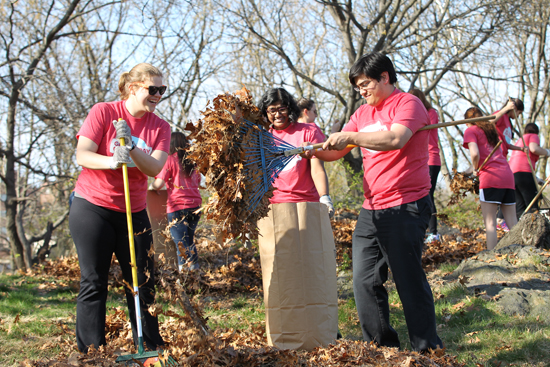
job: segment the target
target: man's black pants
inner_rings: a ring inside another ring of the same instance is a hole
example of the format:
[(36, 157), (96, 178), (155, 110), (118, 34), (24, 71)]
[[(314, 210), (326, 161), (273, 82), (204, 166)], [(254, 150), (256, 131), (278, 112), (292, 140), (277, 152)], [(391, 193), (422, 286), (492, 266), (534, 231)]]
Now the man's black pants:
[(382, 346), (399, 347), (400, 343), (397, 333), (389, 324), (389, 310), (388, 295), (384, 285), (388, 277), (388, 265), (391, 271), (403, 306), (411, 344), (413, 350), (422, 351), (444, 346), (437, 334), (433, 296), (421, 263), (422, 250), (424, 236), (431, 214), (431, 199), (427, 196), (417, 201), (386, 209), (376, 210), (361, 210), (353, 236), (353, 274), (355, 299), (363, 334), (365, 341), (374, 341)]

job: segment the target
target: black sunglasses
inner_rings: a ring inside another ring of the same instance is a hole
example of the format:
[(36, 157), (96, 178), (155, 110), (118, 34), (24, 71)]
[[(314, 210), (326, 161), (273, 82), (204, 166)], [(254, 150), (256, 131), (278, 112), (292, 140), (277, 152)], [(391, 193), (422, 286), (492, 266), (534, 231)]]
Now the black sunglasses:
[(162, 96), (166, 91), (167, 90), (167, 86), (161, 86), (159, 87), (151, 85), (147, 86), (142, 84), (137, 83), (144, 88), (147, 88), (149, 93), (149, 94), (153, 96), (157, 94), (157, 92)]

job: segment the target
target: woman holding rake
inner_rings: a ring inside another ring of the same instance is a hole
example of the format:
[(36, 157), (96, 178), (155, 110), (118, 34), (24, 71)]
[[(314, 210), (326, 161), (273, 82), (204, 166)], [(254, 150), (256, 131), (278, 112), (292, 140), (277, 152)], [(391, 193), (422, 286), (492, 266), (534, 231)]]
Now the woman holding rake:
[[(108, 278), (113, 252), (118, 259), (124, 279), (128, 285), (125, 289), (134, 339), (137, 345), (137, 327), (133, 292), (130, 288), (132, 273), (123, 178), (121, 167), (127, 163), (129, 180), (132, 223), (138, 233), (134, 235), (142, 322), (144, 343), (152, 351), (165, 344), (159, 333), (158, 319), (146, 310), (154, 301), (154, 260), (148, 255), (152, 242), (151, 228), (146, 209), (147, 176), (154, 176), (160, 172), (168, 156), (170, 140), (170, 126), (153, 113), (166, 90), (161, 71), (150, 64), (141, 63), (121, 75), (118, 86), (121, 97), (120, 101), (99, 103), (93, 106), (77, 135), (78, 141), (76, 151), (77, 163), (83, 167), (76, 184), (75, 197), (70, 209), (69, 226), (77, 251), (81, 275), (79, 294), (77, 298), (76, 336), (78, 349), (85, 354), (90, 346), (98, 347), (106, 344), (105, 331), (106, 303), (108, 292)], [(119, 144), (121, 139), (125, 141), (124, 145)]]
[[(273, 194), (268, 216), (259, 221), (259, 242), (266, 313), (266, 332), (269, 344), (284, 349), (303, 349), (310, 350), (321, 345), (327, 345), (337, 338), (337, 302), (335, 248), (327, 207), (319, 202), (320, 198), (328, 194), (328, 182), (321, 162), (317, 159), (306, 159), (296, 155), (280, 173), (273, 185), (276, 189)], [(295, 147), (307, 142), (322, 143), (325, 138), (319, 129), (310, 124), (296, 123), (301, 112), (293, 97), (284, 88), (273, 88), (263, 95), (258, 106), (263, 117), (271, 123), (270, 133)]]
[[(515, 205), (514, 176), (499, 146), (491, 157), (490, 156), (481, 171), (477, 168), (490, 154), (499, 141), (497, 130), (492, 122), (479, 122), (469, 125), (464, 134), (464, 148), (468, 148), (472, 162), (469, 172), (480, 178), (480, 189), (479, 193), (483, 218), (486, 230), (487, 249), (491, 250), (497, 245), (496, 212), (500, 204), (504, 218), (510, 229), (517, 223)], [(481, 112), (477, 107), (470, 107), (465, 114), (465, 119), (483, 116)]]

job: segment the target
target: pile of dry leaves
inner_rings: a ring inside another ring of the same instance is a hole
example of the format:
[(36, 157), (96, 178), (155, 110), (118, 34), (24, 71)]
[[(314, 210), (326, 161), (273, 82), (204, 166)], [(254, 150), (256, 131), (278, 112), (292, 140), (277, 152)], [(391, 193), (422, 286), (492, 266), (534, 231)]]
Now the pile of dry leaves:
[(256, 167), (245, 167), (245, 147), (253, 130), (245, 123), (248, 121), (257, 126), (268, 127), (269, 124), (262, 119), (259, 110), (252, 102), (252, 97), (249, 91), (244, 88), (234, 94), (229, 93), (218, 95), (206, 109), (196, 126), (188, 124), (186, 129), (192, 132), (189, 137), (193, 142), (188, 158), (195, 162), (200, 173), (206, 177), (206, 185), (211, 194), (208, 203), (202, 207), (207, 219), (214, 221), (224, 240), (257, 233), (256, 221), (266, 216), (268, 211), (269, 199), (272, 195), (273, 188), (269, 189), (255, 209), (251, 210), (251, 194), (254, 190), (255, 181), (250, 177), (251, 173), (260, 176), (264, 174), (260, 165)]
[[(201, 271), (180, 273), (166, 265), (161, 256), (156, 271), (156, 280), (161, 290), (157, 295), (169, 303), (180, 306), (165, 311), (158, 305), (151, 306), (149, 312), (166, 315), (160, 326), (162, 336), (167, 344), (165, 352), (184, 366), (352, 366), (366, 365), (387, 366), (462, 366), (454, 357), (447, 355), (441, 349), (430, 354), (421, 354), (347, 340), (339, 340), (332, 345), (309, 352), (301, 351), (280, 350), (266, 345), (265, 323), (254, 323), (246, 330), (223, 329), (209, 330), (200, 304), (194, 302), (207, 297), (222, 299), (230, 294), (243, 293), (259, 297), (261, 292), (261, 270), (256, 247), (236, 246), (230, 243), (219, 244), (204, 228), (197, 231), (197, 244), (201, 259)], [(118, 308), (109, 312), (106, 325), (108, 345), (84, 355), (77, 352), (74, 333), (63, 324), (59, 324), (60, 332), (44, 349), (55, 345), (61, 347), (62, 351), (56, 358), (42, 361), (25, 361), (20, 366), (116, 366), (116, 357), (122, 353), (136, 353), (133, 344), (131, 330), (124, 308)], [(485, 239), (480, 231), (462, 229), (460, 234), (444, 236), (442, 241), (432, 243), (426, 249), (422, 262), (427, 270), (431, 270), (442, 262), (458, 261), (471, 256), (483, 249)], [(346, 252), (351, 258), (351, 240), (357, 213), (348, 213), (332, 223), (340, 262)], [(79, 277), (78, 263), (75, 257), (61, 260), (48, 262), (41, 268), (41, 272), (56, 276), (64, 284), (70, 283), (77, 286)], [(122, 291), (122, 280), (117, 262), (113, 259), (110, 277), (110, 286), (112, 290)]]
[[(347, 340), (341, 340), (323, 348), (318, 348), (310, 352), (279, 349), (266, 345), (265, 327), (263, 323), (251, 324), (247, 330), (224, 329), (208, 330), (198, 328), (190, 313), (164, 312), (159, 308), (157, 313), (167, 316), (160, 326), (161, 334), (166, 344), (165, 350), (161, 354), (162, 358), (172, 357), (181, 366), (335, 366), (362, 366), (366, 365), (381, 366), (462, 366), (457, 360), (440, 349), (424, 354), (408, 351), (400, 351), (395, 348), (378, 347), (369, 343)], [(26, 360), (19, 365), (27, 367), (88, 367), (97, 366), (110, 367), (121, 366), (115, 362), (118, 355), (128, 353), (137, 353), (133, 345), (131, 329), (125, 311), (121, 308), (117, 308), (107, 316), (106, 331), (107, 345), (96, 350), (92, 348), (87, 354), (77, 353), (74, 332), (61, 324), (59, 335), (46, 344), (44, 348), (58, 347), (62, 350), (55, 358), (35, 361)]]
[[(210, 330), (199, 306), (187, 297), (185, 288), (182, 284), (191, 284), (195, 281), (196, 273), (180, 273), (168, 267), (160, 258), (157, 279), (163, 290), (160, 294), (170, 303), (181, 305), (181, 311), (168, 311), (157, 305), (150, 306), (149, 312), (166, 316), (160, 326), (161, 334), (166, 343), (163, 358), (172, 357), (182, 366), (350, 366), (366, 365), (387, 366), (462, 366), (455, 357), (445, 354), (444, 350), (438, 350), (425, 354), (382, 347), (362, 342), (347, 340), (340, 340), (324, 348), (318, 348), (310, 352), (277, 349), (266, 345), (265, 323), (255, 323), (245, 330), (223, 329)], [(59, 334), (43, 347), (45, 348), (58, 347), (62, 350), (55, 358), (35, 361), (26, 360), (20, 365), (37, 367), (100, 366), (111, 367), (120, 366), (115, 362), (118, 355), (125, 353), (137, 353), (133, 344), (131, 328), (124, 308), (117, 308), (110, 311), (106, 321), (106, 333), (107, 345), (97, 349), (92, 349), (85, 355), (77, 352), (74, 331), (59, 323)], [(221, 259), (208, 258), (213, 264), (220, 262), (220, 272), (231, 278), (238, 276), (234, 271), (238, 270), (242, 263), (242, 258), (237, 262), (235, 258), (248, 256), (239, 252), (228, 255), (234, 259), (226, 266)], [(78, 275), (76, 261), (72, 259), (58, 261), (63, 274), (56, 273), (66, 281)], [(51, 262), (42, 269), (49, 273), (55, 270), (55, 262)], [(206, 274), (214, 272), (210, 268), (201, 276), (207, 280)], [(220, 258), (226, 249), (216, 251)], [(210, 295), (215, 290), (209, 284)], [(253, 249), (244, 250), (251, 253)], [(203, 285), (210, 283), (205, 280)], [(223, 291), (230, 289), (222, 287)]]

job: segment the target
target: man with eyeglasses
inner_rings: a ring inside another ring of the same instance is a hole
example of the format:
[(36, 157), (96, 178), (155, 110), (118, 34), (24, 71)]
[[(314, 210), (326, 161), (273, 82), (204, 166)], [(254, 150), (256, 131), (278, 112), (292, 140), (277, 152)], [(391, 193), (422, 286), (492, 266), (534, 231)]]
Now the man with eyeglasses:
[(418, 351), (426, 351), (444, 346), (437, 334), (433, 296), (421, 263), (423, 239), (431, 214), (429, 192), (431, 186), (428, 165), (428, 131), (417, 131), (430, 123), (427, 111), (418, 98), (395, 88), (396, 72), (390, 59), (382, 53), (374, 52), (363, 56), (350, 68), (349, 81), (366, 101), (352, 116), (341, 132), (330, 135), (323, 147), (327, 150), (314, 153), (321, 160), (331, 161), (341, 158), (352, 149), (349, 145), (358, 146), (362, 148), (364, 171), (364, 203), (358, 219), (353, 238), (353, 267), (354, 293), (360, 322), (365, 341), (373, 341), (382, 346), (400, 347), (398, 333), (390, 326), (388, 295), (384, 286), (390, 268), (403, 306), (412, 349)]

